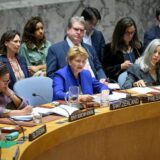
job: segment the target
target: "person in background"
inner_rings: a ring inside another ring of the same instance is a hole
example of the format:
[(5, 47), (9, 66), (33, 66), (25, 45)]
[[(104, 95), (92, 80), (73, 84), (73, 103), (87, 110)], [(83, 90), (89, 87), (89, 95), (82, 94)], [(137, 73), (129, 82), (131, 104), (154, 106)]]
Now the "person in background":
[(98, 57), (100, 62), (102, 61), (102, 52), (105, 46), (105, 40), (103, 35), (101, 31), (99, 31), (96, 29), (95, 28), (97, 24), (101, 19), (101, 16), (99, 12), (96, 8), (91, 7), (87, 7), (82, 11), (81, 16), (83, 16), (85, 21), (86, 21), (86, 32), (83, 38), (83, 42), (88, 44), (94, 47), (95, 51), (96, 49), (97, 57)]
[(71, 48), (70, 48), (68, 52), (67, 59), (67, 63), (69, 64), (55, 72), (55, 73), (53, 77), (53, 100), (64, 100), (65, 98), (66, 92), (68, 92), (70, 86), (77, 86), (80, 88), (80, 92), (81, 94), (79, 97), (79, 101), (81, 102), (92, 101), (93, 99), (92, 94), (101, 93), (102, 90), (109, 90), (108, 86), (105, 85), (101, 83), (96, 79), (93, 77), (89, 71), (84, 69), (85, 64), (88, 57), (88, 53), (87, 52), (83, 47), (79, 46), (75, 46)]
[(89, 45), (82, 42), (85, 30), (85, 21), (83, 17), (82, 17), (75, 16), (70, 18), (67, 28), (67, 35), (64, 41), (59, 42), (55, 44), (54, 44), (49, 48), (47, 58), (47, 76), (51, 78), (54, 74), (54, 72), (63, 67), (67, 64), (66, 59), (69, 48), (75, 46), (81, 46), (85, 48), (88, 54), (88, 58), (85, 67), (87, 69), (91, 72), (92, 76), (98, 78), (96, 79), (100, 80), (105, 83), (106, 76), (102, 68), (101, 64), (98, 59), (95, 52), (94, 48)]
[(143, 50), (142, 45), (138, 38), (137, 29), (136, 25), (134, 21), (131, 17), (125, 17), (121, 19), (120, 19), (116, 25), (112, 36), (112, 41), (106, 45), (104, 50), (102, 64), (105, 72), (111, 80), (116, 81), (117, 83), (118, 76), (127, 69), (128, 69), (128, 67), (132, 65), (135, 61), (141, 55)]
[(17, 115), (21, 115), (30, 114), (32, 111), (32, 106), (28, 106), (26, 102), (21, 98), (17, 96), (16, 95), (8, 86), (10, 80), (9, 77), (9, 73), (7, 68), (5, 64), (1, 63), (0, 64), (0, 117), (5, 117)]
[(22, 39), (22, 44), (20, 48), (20, 52), (25, 58), (26, 59), (30, 75), (39, 76), (46, 76), (46, 57), (48, 52), (48, 48), (51, 46), (51, 42), (47, 41), (45, 37), (44, 23), (43, 22), (41, 18), (42, 17), (32, 17), (31, 20), (30, 18), (24, 27), (24, 29)]
[(149, 43), (150, 42), (154, 39), (158, 39), (159, 38), (160, 40), (160, 8), (159, 6), (156, 10), (156, 16), (155, 14), (156, 18), (156, 22), (157, 21), (156, 25), (155, 25), (148, 30), (144, 33), (144, 48), (146, 48)]
[(142, 87), (149, 86), (160, 85), (160, 39), (156, 39), (152, 41), (151, 41), (145, 50), (142, 56), (136, 60), (135, 64), (129, 67), (127, 71), (128, 75), (126, 80), (123, 86), (121, 87), (128, 89), (128, 88), (137, 87)]
[(10, 80), (9, 87), (12, 89), (15, 82), (22, 79), (29, 77), (29, 74), (25, 58), (22, 56), (18, 54), (20, 46), (21, 39), (20, 38), (20, 34), (18, 31), (14, 30), (10, 30), (6, 32), (2, 35), (0, 42), (0, 62), (5, 63), (7, 67), (10, 75)]

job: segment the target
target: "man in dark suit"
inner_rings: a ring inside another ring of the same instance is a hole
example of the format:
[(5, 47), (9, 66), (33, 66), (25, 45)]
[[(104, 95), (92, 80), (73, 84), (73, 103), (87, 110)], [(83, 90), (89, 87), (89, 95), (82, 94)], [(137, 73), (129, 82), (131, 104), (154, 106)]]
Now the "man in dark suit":
[(103, 55), (102, 56), (103, 49), (105, 45), (105, 40), (103, 35), (101, 31), (96, 30), (95, 27), (97, 25), (98, 21), (102, 20), (101, 19), (101, 16), (99, 12), (96, 8), (91, 7), (87, 7), (82, 11), (81, 16), (83, 16), (86, 22), (86, 33), (83, 38), (83, 41), (88, 44), (94, 47), (95, 50), (100, 62), (102, 61), (102, 57)]
[(156, 9), (156, 13), (157, 25), (156, 25), (152, 27), (147, 31), (145, 32), (144, 37), (144, 48), (146, 48), (149, 43), (154, 39), (160, 39), (160, 7)]
[(75, 16), (70, 19), (67, 27), (67, 31), (65, 40), (52, 45), (49, 49), (48, 51), (47, 60), (47, 75), (48, 77), (52, 77), (54, 73), (54, 72), (63, 67), (67, 64), (66, 61), (66, 59), (69, 48), (75, 46), (73, 45), (82, 46), (87, 50), (89, 56), (87, 66), (93, 76), (94, 76), (99, 80), (101, 80), (101, 83), (105, 78), (106, 80), (106, 76), (102, 68), (101, 64), (97, 58), (95, 50), (90, 46), (82, 42), (85, 30), (85, 21), (83, 17), (79, 17)]

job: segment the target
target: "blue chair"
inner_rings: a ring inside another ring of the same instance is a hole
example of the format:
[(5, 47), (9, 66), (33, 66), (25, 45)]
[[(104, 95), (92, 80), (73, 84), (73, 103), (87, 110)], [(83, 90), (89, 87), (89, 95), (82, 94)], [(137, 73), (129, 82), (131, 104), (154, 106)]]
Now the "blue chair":
[(127, 71), (125, 71), (121, 73), (118, 78), (118, 82), (121, 89), (122, 89), (122, 87), (126, 80), (127, 76)]
[(52, 84), (52, 79), (51, 79), (48, 77), (32, 77), (17, 81), (13, 87), (14, 92), (19, 96), (23, 97), (26, 101), (27, 100), (29, 104), (35, 106), (52, 102), (53, 93)]

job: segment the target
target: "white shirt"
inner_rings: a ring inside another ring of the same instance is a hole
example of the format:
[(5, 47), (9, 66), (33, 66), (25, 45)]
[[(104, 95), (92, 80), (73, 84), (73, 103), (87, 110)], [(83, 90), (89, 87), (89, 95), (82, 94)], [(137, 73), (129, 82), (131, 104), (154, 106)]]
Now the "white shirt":
[(91, 37), (94, 31), (94, 29), (89, 35), (85, 34), (83, 38), (83, 42), (87, 44), (92, 46), (92, 42)]

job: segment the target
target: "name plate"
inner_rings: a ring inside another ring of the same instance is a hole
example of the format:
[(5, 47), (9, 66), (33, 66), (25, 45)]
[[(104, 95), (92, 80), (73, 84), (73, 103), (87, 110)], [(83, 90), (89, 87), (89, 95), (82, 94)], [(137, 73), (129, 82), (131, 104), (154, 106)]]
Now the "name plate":
[(47, 129), (46, 131), (46, 125), (44, 125), (42, 126), (33, 132), (29, 134), (29, 141), (33, 141), (34, 140), (45, 133), (46, 133)]
[(156, 94), (152, 96), (147, 96), (140, 98), (142, 99), (142, 103), (146, 103), (151, 102), (160, 101), (160, 94)]
[(79, 110), (73, 113), (69, 116), (69, 122), (75, 121), (81, 119), (95, 114), (95, 109), (93, 108), (86, 108), (88, 109), (80, 110)]
[(129, 97), (131, 98), (116, 100), (118, 101), (114, 101), (110, 103), (110, 110), (114, 110), (127, 107), (130, 106), (136, 105), (140, 104), (140, 99), (137, 97)]

